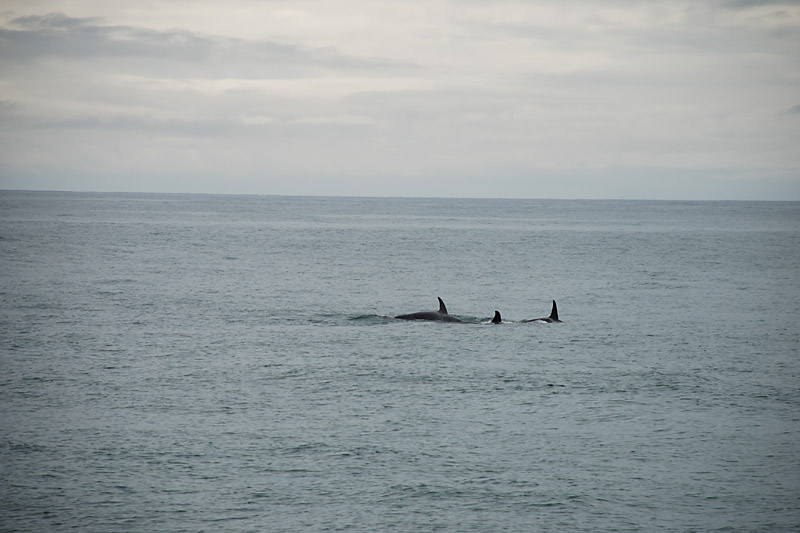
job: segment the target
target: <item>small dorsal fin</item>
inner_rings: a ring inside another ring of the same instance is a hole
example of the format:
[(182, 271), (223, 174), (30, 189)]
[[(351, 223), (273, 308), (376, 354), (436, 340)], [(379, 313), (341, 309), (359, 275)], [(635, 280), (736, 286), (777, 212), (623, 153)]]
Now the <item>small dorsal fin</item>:
[(439, 302), (439, 313), (448, 314), (448, 312), (444, 302), (443, 301), (440, 297), (437, 297)]
[(491, 322), (494, 324), (501, 323), (502, 319), (499, 311), (495, 310), (494, 317)]
[(551, 313), (549, 318), (555, 321), (559, 321), (558, 312), (556, 302), (554, 299)]

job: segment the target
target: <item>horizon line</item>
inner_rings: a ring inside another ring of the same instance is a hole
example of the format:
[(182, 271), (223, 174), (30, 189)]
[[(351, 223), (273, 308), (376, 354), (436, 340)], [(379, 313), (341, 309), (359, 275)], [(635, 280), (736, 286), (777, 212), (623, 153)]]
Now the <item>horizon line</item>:
[(702, 199), (680, 198), (614, 197), (522, 197), (500, 196), (443, 196), (367, 195), (339, 194), (304, 194), (270, 193), (216, 192), (181, 192), (117, 190), (79, 190), (57, 189), (6, 189), (0, 188), (0, 193), (53, 193), (106, 195), (183, 195), (206, 196), (244, 196), (267, 197), (302, 198), (342, 198), (365, 199), (430, 199), (453, 200), (521, 200), (576, 201), (628, 201), (651, 202), (737, 202), (741, 203), (754, 202), (788, 203), (800, 202), (800, 199), (791, 200), (771, 199)]

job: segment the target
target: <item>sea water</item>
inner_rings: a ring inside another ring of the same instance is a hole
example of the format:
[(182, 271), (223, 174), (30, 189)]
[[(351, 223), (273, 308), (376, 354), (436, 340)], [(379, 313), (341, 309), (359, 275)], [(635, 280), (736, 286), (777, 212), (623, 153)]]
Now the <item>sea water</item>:
[[(799, 203), (408, 199), (3, 192), (0, 202), (0, 530), (109, 532), (424, 531), (796, 531), (800, 525), (800, 211)], [(402, 321), (394, 315), (438, 309), (437, 295), (464, 324)], [(563, 323), (522, 323), (526, 319), (547, 316), (555, 298)], [(504, 323), (488, 323), (497, 308)]]

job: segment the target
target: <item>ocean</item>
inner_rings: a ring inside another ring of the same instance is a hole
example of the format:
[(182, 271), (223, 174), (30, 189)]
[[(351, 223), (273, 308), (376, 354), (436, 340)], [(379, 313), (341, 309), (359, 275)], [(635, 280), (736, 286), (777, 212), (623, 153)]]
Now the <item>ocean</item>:
[[(800, 206), (798, 202), (705, 202), (431, 199), (72, 193), (0, 191), (0, 531), (207, 532), (386, 531), (408, 532), (653, 531), (799, 531), (800, 522)], [(397, 320), (397, 314), (437, 310), (439, 296), (464, 324)], [(555, 299), (562, 323), (521, 322), (548, 315)], [(496, 309), (504, 323), (488, 324)]]

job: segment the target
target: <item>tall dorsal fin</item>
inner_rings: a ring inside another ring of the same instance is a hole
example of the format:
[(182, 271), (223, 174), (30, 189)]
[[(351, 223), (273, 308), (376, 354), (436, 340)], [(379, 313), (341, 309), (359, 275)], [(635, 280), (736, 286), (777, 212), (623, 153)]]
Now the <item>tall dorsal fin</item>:
[(501, 323), (502, 319), (499, 311), (495, 310), (494, 318), (493, 318), (491, 322), (494, 324)]
[(437, 297), (439, 302), (439, 312), (444, 314), (448, 314), (448, 312), (444, 302), (443, 301), (440, 297)]
[(557, 307), (556, 302), (554, 299), (551, 313), (549, 318), (555, 321), (559, 320)]

